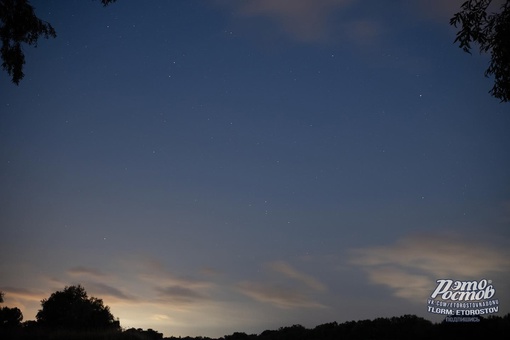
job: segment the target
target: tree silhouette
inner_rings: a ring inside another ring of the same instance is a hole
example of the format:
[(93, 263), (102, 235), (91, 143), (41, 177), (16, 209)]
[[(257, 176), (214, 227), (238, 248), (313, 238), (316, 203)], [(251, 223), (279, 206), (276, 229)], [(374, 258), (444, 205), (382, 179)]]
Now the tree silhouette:
[(481, 53), (490, 53), (491, 59), (489, 66), (484, 73), (486, 77), (493, 75), (495, 79), (494, 86), (489, 92), (492, 96), (501, 100), (501, 102), (508, 102), (510, 99), (510, 0), (506, 0), (500, 9), (500, 13), (488, 13), (488, 9), (493, 0), (468, 0), (462, 4), (461, 11), (455, 14), (450, 20), (450, 24), (456, 27), (460, 24), (460, 30), (457, 34), (455, 41), (466, 53), (471, 53), (471, 43), (477, 43)]
[[(2, 307), (4, 308), (0, 308), (0, 339), (13, 339), (17, 338), (23, 318), (22, 312), (17, 308)], [(0, 290), (0, 303), (4, 302), (3, 298), (5, 294)]]
[(0, 309), (0, 328), (12, 328), (20, 326), (23, 319), (23, 316), (21, 310), (15, 307), (13, 308), (6, 307), (4, 307)]
[(25, 63), (25, 57), (21, 45), (23, 43), (36, 46), (38, 39), (42, 36), (46, 38), (56, 37), (56, 33), (53, 27), (48, 23), (43, 21), (36, 16), (33, 7), (29, 4), (27, 0), (0, 0), (0, 18), (2, 25), (0, 28), (0, 37), (2, 45), (0, 50), (2, 61), (2, 66), (12, 78), (12, 82), (19, 84), (20, 80), (24, 77), (23, 66)]
[[(17, 308), (12, 308), (4, 307), (0, 309), (0, 329), (11, 328), (16, 327), (21, 325), (21, 321), (23, 320), (23, 316), (21, 311)], [(4, 302), (3, 298), (5, 294), (0, 290), (0, 303)]]
[(47, 299), (41, 300), (42, 309), (37, 313), (36, 318), (38, 322), (41, 326), (53, 329), (60, 329), (80, 331), (85, 330), (120, 330), (120, 324), (114, 318), (110, 311), (108, 306), (104, 306), (102, 300), (94, 297), (88, 297), (86, 291), (81, 285), (65, 287), (64, 291), (58, 291), (54, 293)]
[[(22, 47), (23, 43), (30, 45), (36, 46), (40, 37), (49, 38), (56, 38), (56, 31), (51, 24), (38, 18), (35, 14), (34, 8), (30, 4), (28, 0), (0, 0), (0, 37), (1, 43), (0, 56), (2, 60), (2, 67), (11, 77), (12, 82), (18, 85), (21, 80), (24, 76), (23, 69), (25, 62), (25, 56)], [(104, 7), (117, 0), (100, 0)]]

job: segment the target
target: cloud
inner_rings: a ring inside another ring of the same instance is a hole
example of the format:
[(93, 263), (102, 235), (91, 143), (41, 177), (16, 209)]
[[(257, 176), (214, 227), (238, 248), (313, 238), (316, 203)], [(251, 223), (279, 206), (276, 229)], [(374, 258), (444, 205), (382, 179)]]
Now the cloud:
[(370, 45), (375, 43), (381, 36), (385, 31), (383, 25), (374, 20), (362, 19), (347, 21), (344, 25), (344, 31), (350, 41), (359, 45)]
[(178, 285), (172, 285), (174, 286), (162, 287), (157, 287), (156, 290), (159, 294), (160, 298), (165, 301), (169, 301), (183, 303), (191, 303), (201, 301), (207, 298), (201, 293), (198, 290)]
[(106, 276), (105, 274), (98, 270), (90, 267), (81, 266), (77, 266), (72, 268), (67, 271), (68, 274), (72, 276), (83, 276), (102, 277)]
[(137, 302), (139, 299), (132, 295), (126, 293), (121, 289), (116, 287), (121, 286), (119, 282), (119, 278), (103, 272), (95, 268), (84, 266), (77, 266), (67, 270), (67, 274), (72, 277), (79, 277), (82, 285), (89, 293), (100, 296), (108, 300), (120, 300), (126, 302)]
[(389, 266), (387, 267), (374, 267), (367, 271), (372, 282), (385, 285), (391, 288), (394, 292), (395, 296), (411, 300), (423, 301), (425, 296), (429, 295), (432, 286), (430, 277), (409, 273), (404, 270)]
[(152, 316), (152, 320), (153, 319), (157, 321), (160, 321), (169, 322), (167, 321), (172, 319), (167, 315), (163, 314), (155, 314)]
[(366, 270), (371, 281), (376, 284), (384, 285), (392, 289), (396, 296), (417, 301), (424, 301), (433, 289), (436, 280), (442, 278), (477, 280), (484, 278), (488, 275), (500, 275), (505, 273), (510, 266), (510, 252), (505, 249), (501, 249), (477, 242), (469, 241), (455, 235), (415, 235), (400, 240), (392, 245), (354, 249), (350, 253), (350, 263)]
[(171, 301), (173, 308), (181, 307), (185, 309), (189, 308), (190, 304), (207, 301), (214, 304), (210, 296), (210, 292), (216, 289), (217, 285), (212, 281), (219, 273), (211, 268), (201, 269), (194, 275), (181, 276), (171, 271), (160, 261), (153, 259), (145, 259), (129, 263), (130, 267), (135, 270), (134, 276), (137, 278), (138, 284), (144, 285), (147, 289), (145, 300), (149, 301), (154, 304), (165, 306)]
[(436, 20), (448, 24), (449, 20), (453, 15), (455, 13), (459, 11), (462, 4), (465, 0), (450, 0), (446, 1), (442, 0), (419, 0), (408, 4), (414, 7), (413, 9), (416, 14), (422, 17)]
[(98, 294), (99, 296), (106, 297), (111, 299), (122, 300), (133, 302), (135, 302), (139, 300), (135, 297), (125, 293), (121, 290), (110, 285), (103, 283), (94, 282), (92, 283), (87, 283), (87, 288), (90, 288), (90, 291), (94, 292), (94, 294)]
[[(178, 276), (173, 272), (167, 269), (165, 265), (159, 261), (152, 259), (146, 259), (134, 265), (138, 277), (147, 282), (157, 284), (155, 285), (171, 286), (173, 285), (189, 287), (191, 286), (196, 287), (198, 286), (203, 287), (209, 286), (211, 283), (189, 276)], [(212, 270), (208, 271), (212, 273)]]
[(273, 270), (286, 276), (287, 277), (291, 278), (303, 283), (310, 288), (319, 291), (323, 291), (327, 288), (323, 284), (313, 277), (306, 274), (298, 271), (292, 267), (288, 264), (282, 261), (272, 263), (268, 266)]
[[(416, 0), (405, 5), (411, 5), (414, 13), (418, 16), (428, 19), (432, 19), (447, 25), (449, 24), (449, 20), (453, 15), (461, 10), (461, 7), (465, 0)], [(488, 12), (499, 12), (501, 7), (507, 0), (493, 0), (488, 8)]]
[(42, 300), (45, 296), (44, 297), (44, 293), (40, 292), (33, 291), (28, 289), (11, 287), (1, 287), (0, 291), (4, 292), (6, 296), (6, 299), (10, 299), (12, 298), (16, 299), (20, 299), (28, 301), (38, 301)]
[(333, 13), (337, 10), (347, 7), (353, 0), (323, 0), (319, 1), (313, 0), (258, 0), (256, 1), (250, 1), (228, 2), (228, 6), (237, 6), (237, 12), (244, 16), (253, 17), (266, 17), (280, 25), (287, 34), (289, 36), (295, 40), (303, 42), (312, 42), (324, 40), (328, 38), (330, 26), (329, 24)]
[(312, 295), (316, 292), (322, 292), (326, 290), (326, 286), (312, 276), (299, 271), (284, 261), (278, 261), (267, 264), (265, 267), (279, 274), (285, 279), (290, 279), (293, 281), (282, 283), (267, 282), (261, 283), (247, 281), (243, 281), (237, 285), (237, 289), (243, 294), (258, 301), (269, 303), (277, 307), (286, 309), (306, 307), (309, 308), (323, 308), (325, 306), (313, 300)]
[[(209, 281), (202, 280), (192, 276), (179, 276), (168, 270), (161, 262), (154, 260), (145, 261), (142, 270), (138, 275), (144, 281), (155, 284), (159, 287), (163, 286), (168, 287), (182, 287), (190, 289), (204, 289), (212, 287), (213, 283)], [(211, 274), (216, 272), (210, 268), (206, 270), (201, 269), (198, 273), (207, 276), (215, 276)]]
[[(214, 0), (216, 4), (228, 9), (230, 13), (245, 18), (252, 19), (244, 22), (251, 22), (258, 19), (267, 20), (273, 24), (271, 32), (264, 31), (264, 35), (278, 36), (281, 30), (286, 37), (301, 43), (326, 43), (330, 44), (347, 43), (365, 48), (373, 45), (377, 48), (381, 48), (389, 43), (386, 38), (390, 36), (393, 25), (383, 19), (375, 2), (369, 2), (357, 0), (257, 0), (250, 1), (242, 0), (235, 1), (225, 0)], [(395, 11), (395, 16), (403, 15), (415, 22), (430, 21), (441, 26), (449, 26), (449, 20), (455, 13), (459, 11), (464, 0), (417, 0), (415, 1), (402, 1), (388, 4), (386, 10)], [(505, 0), (495, 0), (489, 8), (497, 11)], [(267, 22), (263, 27), (268, 27)]]
[(245, 281), (238, 284), (237, 288), (242, 293), (258, 301), (269, 303), (283, 309), (298, 308), (304, 307), (313, 308), (323, 308), (326, 307), (312, 300), (305, 294), (294, 289), (287, 287), (277, 285), (254, 283), (256, 282), (249, 282)]

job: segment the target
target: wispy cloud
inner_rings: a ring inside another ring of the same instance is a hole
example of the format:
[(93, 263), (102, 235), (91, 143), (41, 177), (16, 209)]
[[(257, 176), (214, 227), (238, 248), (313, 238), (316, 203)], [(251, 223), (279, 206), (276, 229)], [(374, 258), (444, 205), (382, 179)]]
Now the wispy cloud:
[(372, 282), (390, 287), (394, 291), (396, 296), (412, 300), (421, 301), (426, 299), (437, 279), (443, 278), (466, 279), (480, 279), (488, 275), (505, 273), (510, 266), (510, 252), (506, 249), (500, 249), (483, 243), (466, 240), (456, 235), (416, 235), (399, 240), (394, 245), (362, 248), (351, 250), (350, 263), (366, 270)]
[(270, 284), (265, 284), (245, 281), (238, 284), (238, 288), (240, 292), (258, 301), (269, 303), (278, 307), (286, 309), (293, 308), (311, 307), (316, 308), (321, 308), (326, 307), (321, 304), (312, 300), (311, 298), (302, 292), (287, 286), (283, 286)]
[(179, 285), (173, 285), (171, 286), (161, 287), (157, 287), (156, 290), (161, 300), (166, 301), (181, 303), (192, 303), (202, 301), (208, 298), (198, 289), (194, 289)]
[(361, 46), (371, 45), (378, 41), (385, 31), (386, 31), (383, 25), (379, 22), (372, 19), (364, 18), (359, 19), (346, 21), (343, 26), (343, 31), (346, 39), (355, 44)]
[(274, 262), (268, 265), (271, 269), (286, 276), (286, 277), (291, 278), (303, 283), (310, 288), (319, 291), (324, 291), (326, 288), (324, 284), (323, 284), (313, 277), (304, 273), (298, 271), (287, 263), (282, 261), (277, 261), (279, 262)]
[(99, 278), (104, 277), (107, 275), (105, 274), (99, 270), (94, 268), (82, 266), (78, 266), (76, 267), (70, 268), (67, 272), (69, 275), (74, 276), (90, 276)]
[(0, 290), (6, 294), (7, 298), (12, 299), (10, 298), (19, 299), (30, 301), (40, 301), (43, 297), (44, 299), (44, 293), (27, 289), (11, 287), (7, 286), (8, 287), (1, 287)]
[[(279, 274), (280, 280), (272, 280), (261, 282), (246, 281), (240, 282), (237, 286), (238, 291), (247, 296), (258, 301), (268, 303), (280, 308), (297, 308), (306, 307), (321, 308), (325, 306), (315, 301), (314, 294), (318, 292), (322, 292), (326, 290), (326, 286), (313, 277), (296, 269), (284, 261), (276, 261), (266, 265), (265, 268), (270, 270), (271, 272)], [(284, 278), (284, 282), (280, 281)]]
[[(161, 286), (171, 286), (196, 287), (200, 286), (202, 287), (211, 285), (210, 283), (192, 276), (181, 276), (170, 270), (162, 262), (152, 259), (145, 259), (143, 260), (132, 264), (137, 273), (137, 276), (144, 281)], [(199, 274), (205, 275), (202, 268)], [(212, 272), (213, 270), (209, 268), (207, 272)]]
[(138, 298), (123, 291), (122, 286), (118, 279), (116, 277), (106, 273), (96, 268), (84, 266), (76, 266), (67, 270), (67, 274), (75, 280), (77, 279), (82, 286), (92, 295), (100, 296), (105, 299), (116, 301), (134, 302), (138, 301)]
[[(377, 1), (345, 0), (267, 0), (245, 1), (216, 0), (215, 3), (227, 8), (232, 13), (243, 18), (249, 18), (248, 23), (257, 20), (264, 20), (272, 23), (274, 32), (271, 36), (280, 36), (282, 32), (286, 38), (303, 43), (349, 44), (363, 48), (370, 47), (380, 48), (389, 44), (387, 38), (393, 31), (395, 26), (381, 18), (377, 10), (380, 5)], [(464, 0), (416, 0), (416, 1), (393, 3), (387, 5), (390, 11), (398, 9), (401, 13), (394, 15), (405, 15), (415, 21), (432, 21), (444, 26), (449, 26), (449, 20), (459, 9)], [(497, 9), (504, 0), (496, 0), (493, 7)], [(263, 32), (267, 37), (267, 31)]]
[[(141, 266), (143, 271), (137, 275), (142, 281), (152, 286), (153, 291), (157, 294), (155, 301), (158, 303), (166, 303), (170, 301), (174, 304), (182, 304), (186, 305), (192, 303), (209, 299), (208, 292), (216, 286), (212, 281), (190, 276), (180, 276), (168, 270), (161, 262), (154, 260), (146, 260), (145, 265)], [(197, 275), (203, 275), (210, 279), (211, 273), (215, 271), (209, 267), (205, 272), (202, 269)]]
[(108, 284), (97, 282), (87, 283), (87, 287), (90, 291), (99, 296), (106, 298), (110, 300), (121, 300), (125, 301), (134, 302), (138, 301), (139, 299), (127, 293), (120, 289)]
[(423, 18), (436, 20), (445, 24), (448, 25), (449, 21), (453, 14), (459, 11), (462, 4), (465, 0), (450, 0), (446, 1), (442, 0), (420, 0), (411, 2), (407, 5), (413, 6), (412, 11), (418, 16)]
[(334, 12), (348, 6), (353, 0), (323, 0), (319, 1), (313, 0), (259, 0), (255, 1), (221, 2), (236, 7), (238, 13), (244, 16), (268, 18), (283, 28), (287, 35), (296, 41), (309, 42), (323, 41), (329, 37), (331, 25), (329, 24)]

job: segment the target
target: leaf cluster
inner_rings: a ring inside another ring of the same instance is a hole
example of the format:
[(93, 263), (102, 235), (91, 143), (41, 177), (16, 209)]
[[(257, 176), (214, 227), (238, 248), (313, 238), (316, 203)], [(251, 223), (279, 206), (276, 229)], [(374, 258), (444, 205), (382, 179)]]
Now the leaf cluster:
[[(8, 73), (11, 78), (12, 82), (18, 85), (24, 76), (23, 67), (25, 64), (25, 56), (22, 47), (22, 43), (37, 47), (37, 42), (39, 38), (43, 37), (47, 39), (56, 37), (56, 32), (51, 24), (38, 18), (35, 14), (34, 7), (30, 4), (28, 0), (0, 0), (0, 42), (1, 40), (0, 54), (2, 61), (2, 68)], [(103, 7), (115, 2), (117, 0), (101, 0)]]
[(57, 36), (53, 27), (48, 23), (39, 19), (35, 14), (34, 9), (27, 0), (0, 0), (0, 39), (2, 44), (0, 51), (3, 69), (7, 71), (15, 84), (19, 84), (20, 80), (24, 77), (23, 66), (25, 63), (25, 58), (21, 43), (37, 46), (37, 42), (40, 37), (48, 38)]
[(112, 3), (116, 2), (116, 0), (101, 0), (101, 4), (102, 2), (103, 6), (106, 6)]
[(488, 13), (492, 0), (468, 0), (463, 3), (461, 7), (461, 11), (455, 14), (450, 20), (450, 24), (460, 28), (454, 41), (466, 52), (471, 54), (471, 43), (475, 43), (479, 45), (479, 49), (481, 53), (490, 53), (491, 59), (488, 67), (485, 72), (485, 77), (494, 76), (495, 80), (493, 88), (489, 92), (490, 94), (504, 102), (510, 101), (510, 0), (502, 4), (499, 13)]

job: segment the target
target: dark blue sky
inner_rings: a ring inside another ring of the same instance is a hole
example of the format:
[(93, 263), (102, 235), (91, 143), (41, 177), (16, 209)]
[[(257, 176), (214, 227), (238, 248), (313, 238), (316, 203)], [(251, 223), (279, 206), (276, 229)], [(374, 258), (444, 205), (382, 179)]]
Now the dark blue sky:
[(299, 323), (309, 327), (323, 323), (408, 314), (439, 320), (426, 311), (426, 300), (440, 278), (475, 280), (491, 277), (505, 313), (509, 312), (510, 136), (510, 107), (489, 96), (492, 79), (482, 77), (489, 58), (465, 53), (453, 44), (456, 30), (447, 23), (462, 1), (259, 0), (155, 1), (150, 4), (123, 0), (104, 8), (96, 1), (69, 1), (32, 1), (38, 15), (56, 27), (58, 38), (40, 41), (38, 48), (26, 47), (26, 76), (18, 87), (10, 83), (6, 72), (0, 79), (0, 224), (0, 289), (6, 293), (6, 304), (20, 307), (26, 319), (34, 319), (40, 300), (67, 285), (81, 283), (91, 295), (103, 298), (124, 327), (154, 328), (168, 335), (222, 336), (237, 331), (253, 333)]

